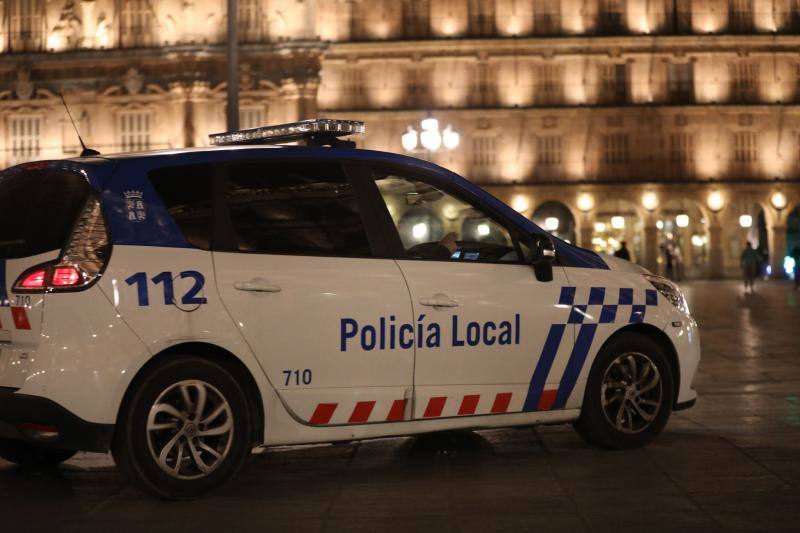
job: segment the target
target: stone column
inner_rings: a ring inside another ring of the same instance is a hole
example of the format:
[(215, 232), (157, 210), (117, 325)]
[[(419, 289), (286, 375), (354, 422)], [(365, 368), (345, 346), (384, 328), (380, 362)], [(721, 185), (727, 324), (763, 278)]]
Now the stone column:
[(786, 253), (786, 239), (787, 227), (784, 223), (777, 225), (772, 225), (768, 227), (768, 242), (770, 257), (770, 263), (772, 270), (772, 278), (781, 278), (785, 277), (785, 273), (783, 269), (783, 260)]
[(642, 265), (653, 273), (658, 274), (658, 258), (659, 254), (658, 245), (658, 229), (652, 220), (648, 219), (644, 227), (643, 258)]
[(286, 78), (281, 81), (280, 95), (283, 101), (285, 110), (284, 115), (287, 122), (302, 120), (312, 118), (316, 118), (317, 112), (317, 96), (319, 80), (315, 78), (299, 81), (292, 78)]
[(581, 225), (579, 235), (579, 246), (588, 249), (592, 249), (592, 244), (591, 240), (593, 236), (593, 229), (592, 224), (586, 221)]
[(724, 277), (723, 264), (723, 254), (722, 231), (722, 226), (714, 215), (708, 229), (709, 233), (708, 255), (709, 267), (708, 274), (710, 279), (720, 279)]

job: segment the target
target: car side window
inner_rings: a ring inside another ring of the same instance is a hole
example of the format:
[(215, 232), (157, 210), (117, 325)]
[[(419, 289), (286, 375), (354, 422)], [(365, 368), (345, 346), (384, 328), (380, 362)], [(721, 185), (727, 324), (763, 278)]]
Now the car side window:
[(423, 181), (388, 173), (376, 172), (373, 177), (398, 233), (407, 257), (414, 259), (503, 263), (520, 263), (516, 244), (510, 232), (502, 225), (475, 206)]
[[(150, 172), (149, 179), (161, 199), (165, 207), (183, 233), (187, 241), (195, 247), (206, 250), (210, 249), (210, 243), (212, 227), (212, 192), (213, 168), (208, 165), (192, 165), (188, 166), (163, 168)], [(137, 200), (128, 200), (129, 203)]]
[(359, 209), (355, 191), (338, 164), (329, 162), (293, 162), (271, 161), (267, 163), (250, 163), (234, 164), (229, 167), (226, 200), (235, 238), (234, 250), (243, 252), (354, 257), (371, 256), (371, 250), (366, 231)]

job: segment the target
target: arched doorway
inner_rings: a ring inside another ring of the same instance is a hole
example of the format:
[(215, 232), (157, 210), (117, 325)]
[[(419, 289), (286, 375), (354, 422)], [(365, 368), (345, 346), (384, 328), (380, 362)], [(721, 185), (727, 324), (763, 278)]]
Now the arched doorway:
[(658, 261), (660, 272), (664, 276), (675, 280), (704, 278), (708, 273), (709, 251), (708, 219), (697, 203), (691, 200), (669, 200), (663, 206), (657, 220), (659, 255)]
[(729, 266), (728, 273), (736, 276), (740, 275), (740, 267), (739, 263), (741, 255), (748, 242), (763, 256), (761, 275), (767, 275), (766, 269), (769, 265), (769, 249), (766, 217), (763, 207), (759, 202), (745, 198), (732, 202), (728, 210), (729, 216), (727, 226), (728, 230), (727, 251), (727, 262)]
[(614, 200), (600, 203), (597, 208), (593, 230), (592, 249), (597, 252), (612, 255), (621, 248), (622, 242), (625, 242), (630, 254), (632, 262), (641, 263), (643, 256), (643, 241), (642, 237), (643, 223), (636, 206), (631, 202), (624, 200)]
[(546, 201), (537, 207), (532, 216), (533, 222), (545, 229), (557, 237), (571, 243), (576, 243), (575, 224), (575, 219), (568, 207), (562, 203), (557, 201)]
[(783, 263), (785, 272), (787, 276), (794, 278), (795, 260), (792, 256), (796, 250), (800, 250), (800, 207), (795, 207), (788, 216), (787, 221), (787, 225), (786, 248)]

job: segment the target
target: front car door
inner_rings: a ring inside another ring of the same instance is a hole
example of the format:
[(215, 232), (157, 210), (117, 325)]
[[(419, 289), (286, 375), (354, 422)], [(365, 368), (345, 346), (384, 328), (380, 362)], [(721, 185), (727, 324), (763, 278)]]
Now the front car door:
[(422, 419), (550, 410), (556, 405), (561, 377), (564, 373), (573, 347), (573, 328), (569, 323), (568, 283), (562, 266), (554, 266), (552, 281), (539, 281), (529, 263), (531, 252), (531, 236), (522, 235), (512, 224), (493, 214), (476, 199), (430, 176), (410, 175), (404, 169), (372, 167), (371, 175), (383, 200), (395, 232), (398, 262), (408, 285), (412, 300), (416, 337), (415, 390), (414, 418)]
[(232, 163), (226, 167), (226, 185), (218, 196), (224, 196), (226, 212), (218, 225), (214, 258), (217, 283), (224, 304), (256, 356), (289, 413), (300, 423), (318, 426), (394, 422), (406, 419), (406, 406), (410, 404), (413, 370), (413, 348), (389, 349), (392, 325), (412, 322), (407, 286), (394, 260), (376, 257), (379, 246), (365, 222), (364, 204), (359, 202), (359, 185), (346, 177), (340, 164), (334, 161), (271, 160), (251, 163)]

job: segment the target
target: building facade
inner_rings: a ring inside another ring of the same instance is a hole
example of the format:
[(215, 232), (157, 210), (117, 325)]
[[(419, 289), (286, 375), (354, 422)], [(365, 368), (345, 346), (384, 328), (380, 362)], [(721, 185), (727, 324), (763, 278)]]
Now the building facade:
[[(431, 116), (458, 133), (461, 142), (453, 149), (411, 151), (465, 175), (563, 238), (600, 251), (612, 251), (625, 239), (635, 262), (676, 277), (720, 277), (738, 274), (738, 258), (747, 239), (766, 252), (773, 276), (785, 271), (785, 255), (800, 242), (800, 0), (239, 0), (240, 67), (240, 120), (242, 127), (320, 116), (364, 119), (368, 134), (358, 141), (360, 147), (405, 152), (402, 136)], [(88, 145), (105, 152), (206, 145), (209, 133), (225, 130), (226, 92), (226, 0), (0, 0), (0, 158), (4, 166), (34, 159), (69, 157), (79, 153), (78, 142), (57, 95), (62, 92)]]

